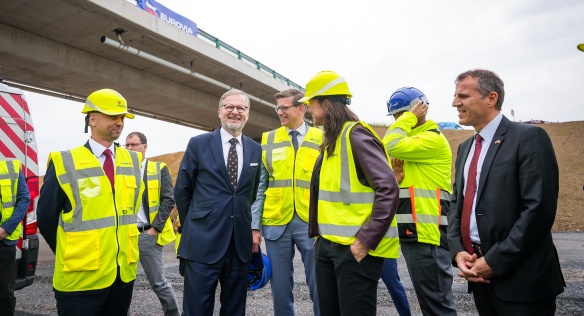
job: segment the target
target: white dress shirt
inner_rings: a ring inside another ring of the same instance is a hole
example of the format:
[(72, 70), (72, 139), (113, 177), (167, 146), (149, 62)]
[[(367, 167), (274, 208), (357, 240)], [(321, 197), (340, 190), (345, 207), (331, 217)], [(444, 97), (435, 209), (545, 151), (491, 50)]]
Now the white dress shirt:
[[(478, 187), (483, 163), (487, 152), (493, 140), (494, 135), (502, 119), (502, 115), (500, 112), (496, 117), (483, 128), (479, 133), (483, 139), (481, 143), (482, 146), (479, 158), (477, 162), (476, 189), (477, 189), (473, 198), (473, 203), (470, 221), (470, 235), (472, 243), (481, 244), (477, 224), (475, 210), (476, 207)], [(467, 158), (464, 167), (465, 182), (464, 185), (463, 192), (466, 192), (466, 185), (471, 161), (474, 155), (475, 145), (475, 141), (473, 141)]]
[[(102, 168), (105, 161), (106, 157), (104, 153), (105, 150), (108, 149), (91, 138), (88, 141), (91, 150), (98, 160), (102, 166)], [(109, 148), (112, 153), (112, 158), (115, 162), (115, 157), (116, 153), (115, 148), (115, 146), (112, 142), (112, 144)], [(115, 163), (114, 164), (114, 173), (115, 171)]]
[[(144, 209), (144, 203), (141, 203), (137, 217), (137, 226), (139, 227), (143, 227), (149, 225), (149, 222), (146, 216)], [(139, 173), (143, 176), (146, 169), (146, 165), (147, 161), (144, 157), (141, 166), (141, 173)], [(148, 205), (145, 206), (148, 207)]]
[[(296, 131), (300, 133), (296, 136), (298, 142), (298, 146), (300, 146), (307, 132), (307, 130), (308, 128), (306, 123), (304, 121), (304, 123), (300, 125)], [(290, 132), (294, 130), (286, 127), (289, 136), (290, 136)]]

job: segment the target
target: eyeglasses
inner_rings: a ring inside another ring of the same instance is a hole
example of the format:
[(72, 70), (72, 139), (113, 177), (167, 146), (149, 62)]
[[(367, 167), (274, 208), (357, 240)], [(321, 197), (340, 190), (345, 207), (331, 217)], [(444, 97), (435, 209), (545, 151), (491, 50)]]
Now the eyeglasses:
[(285, 106), (277, 107), (274, 109), (277, 114), (280, 110), (284, 113), (288, 113), (287, 112), (289, 108), (300, 106), (298, 105), (292, 105), (290, 106)]
[(239, 105), (226, 104), (222, 105), (227, 112), (231, 112), (235, 109), (237, 109), (237, 112), (240, 113), (244, 113), (248, 108), (247, 106)]
[(124, 145), (125, 148), (136, 147), (140, 145), (142, 145), (142, 143), (128, 143)]

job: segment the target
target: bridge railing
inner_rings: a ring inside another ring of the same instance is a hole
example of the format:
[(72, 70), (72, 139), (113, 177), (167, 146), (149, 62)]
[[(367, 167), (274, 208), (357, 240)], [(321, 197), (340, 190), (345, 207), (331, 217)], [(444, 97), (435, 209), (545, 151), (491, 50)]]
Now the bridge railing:
[(269, 74), (274, 78), (293, 88), (297, 89), (304, 92), (306, 90), (301, 86), (299, 85), (272, 69), (235, 48), (215, 37), (204, 31), (199, 28), (198, 30), (198, 34), (202, 38), (215, 45), (215, 47), (231, 54), (235, 57), (256, 67), (258, 70), (263, 71)]

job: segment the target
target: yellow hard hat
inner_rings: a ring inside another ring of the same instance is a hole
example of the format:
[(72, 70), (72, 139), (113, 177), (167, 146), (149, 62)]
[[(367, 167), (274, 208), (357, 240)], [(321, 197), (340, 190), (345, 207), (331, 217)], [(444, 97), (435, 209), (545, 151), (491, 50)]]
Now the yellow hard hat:
[(128, 112), (126, 99), (120, 94), (116, 91), (111, 89), (102, 89), (94, 92), (89, 95), (86, 100), (82, 113), (85, 114), (96, 111), (104, 114), (111, 115), (116, 115), (125, 114), (125, 117), (132, 119), (136, 116)]
[(352, 96), (349, 87), (345, 79), (335, 72), (329, 70), (325, 70), (317, 73), (306, 85), (305, 97), (299, 100), (300, 103), (309, 104), (309, 100), (319, 96), (341, 95), (345, 95), (350, 99)]

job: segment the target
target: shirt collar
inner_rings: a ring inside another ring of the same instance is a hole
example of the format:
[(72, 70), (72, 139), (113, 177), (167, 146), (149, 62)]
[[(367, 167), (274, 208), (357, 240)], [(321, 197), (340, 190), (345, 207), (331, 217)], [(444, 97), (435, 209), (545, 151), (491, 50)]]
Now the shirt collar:
[[(107, 148), (104, 146), (100, 144), (91, 138), (88, 141), (91, 150), (96, 157), (100, 157)], [(109, 148), (112, 153), (112, 157), (115, 158), (115, 144), (112, 143), (112, 144)]]
[[(234, 136), (227, 132), (225, 129), (221, 128), (220, 130), (220, 134), (221, 138), (223, 144), (229, 144), (229, 142)], [(242, 135), (241, 133), (236, 137), (235, 137), (240, 145), (242, 144)]]
[(483, 128), (478, 134), (480, 134), (483, 139), (488, 143), (490, 143), (493, 138), (496, 131), (502, 119), (502, 115), (500, 112), (496, 117)]
[[(303, 122), (295, 131), (299, 132), (300, 135), (304, 136), (306, 134), (307, 130), (307, 126), (306, 122)], [(288, 135), (291, 131), (293, 131), (294, 130), (287, 127), (286, 127)]]

